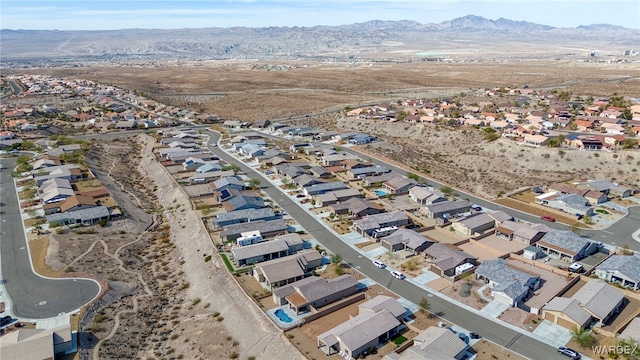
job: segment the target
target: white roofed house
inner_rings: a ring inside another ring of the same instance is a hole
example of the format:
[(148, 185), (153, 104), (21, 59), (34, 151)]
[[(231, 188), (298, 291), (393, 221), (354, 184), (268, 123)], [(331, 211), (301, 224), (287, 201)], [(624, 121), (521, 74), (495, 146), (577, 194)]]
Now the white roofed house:
[(367, 350), (376, 347), (398, 333), (406, 312), (405, 308), (396, 300), (387, 296), (380, 295), (366, 302), (359, 305), (359, 314), (339, 325), (317, 336), (318, 347), (329, 356), (338, 353), (346, 359), (357, 358)]
[(411, 200), (421, 205), (428, 205), (440, 202), (448, 201), (447, 200), (446, 196), (438, 190), (430, 190), (426, 187), (420, 186), (414, 186), (409, 189), (409, 195)]

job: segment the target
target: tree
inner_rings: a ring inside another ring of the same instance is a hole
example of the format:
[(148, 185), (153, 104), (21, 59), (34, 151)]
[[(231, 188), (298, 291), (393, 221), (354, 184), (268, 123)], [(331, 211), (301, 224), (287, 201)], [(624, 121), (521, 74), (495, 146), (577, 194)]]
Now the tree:
[(442, 186), (440, 189), (440, 191), (444, 194), (449, 197), (454, 195), (454, 191), (451, 187), (447, 186)]
[(231, 165), (227, 165), (222, 168), (223, 171), (227, 171), (230, 170), (234, 172), (234, 174), (237, 174), (240, 170), (239, 166), (238, 166), (234, 164), (229, 164)]
[(429, 313), (429, 317), (431, 315), (430, 310), (431, 310), (431, 306), (427, 298), (423, 296), (420, 301), (419, 304), (419, 311), (424, 314), (425, 313)]
[(585, 347), (592, 345), (594, 341), (593, 335), (591, 331), (582, 327), (577, 327), (573, 330), (571, 330), (572, 339), (574, 339), (580, 346)]
[(259, 188), (259, 187), (261, 183), (260, 179), (258, 179), (252, 178), (254, 179), (250, 179), (249, 183), (249, 187), (253, 189)]
[(340, 264), (343, 260), (342, 256), (339, 254), (334, 254), (330, 257), (331, 263), (336, 264)]

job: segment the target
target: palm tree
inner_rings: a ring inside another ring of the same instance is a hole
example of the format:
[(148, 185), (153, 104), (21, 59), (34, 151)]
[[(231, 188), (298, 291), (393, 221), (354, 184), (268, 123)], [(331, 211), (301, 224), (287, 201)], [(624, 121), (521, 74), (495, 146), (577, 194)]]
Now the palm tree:
[(585, 347), (592, 345), (594, 341), (593, 334), (591, 330), (583, 328), (584, 327), (576, 327), (575, 329), (571, 331), (572, 339), (574, 339), (580, 346)]

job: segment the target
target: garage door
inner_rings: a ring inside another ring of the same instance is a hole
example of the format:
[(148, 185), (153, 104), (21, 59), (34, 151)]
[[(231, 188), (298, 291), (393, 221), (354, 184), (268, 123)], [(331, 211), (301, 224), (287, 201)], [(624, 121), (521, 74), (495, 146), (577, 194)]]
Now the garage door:
[(555, 323), (555, 315), (549, 312), (546, 312), (545, 315), (544, 319), (552, 322)]
[(562, 326), (568, 329), (574, 329), (576, 328), (576, 324), (572, 322), (562, 318), (558, 318), (558, 325)]

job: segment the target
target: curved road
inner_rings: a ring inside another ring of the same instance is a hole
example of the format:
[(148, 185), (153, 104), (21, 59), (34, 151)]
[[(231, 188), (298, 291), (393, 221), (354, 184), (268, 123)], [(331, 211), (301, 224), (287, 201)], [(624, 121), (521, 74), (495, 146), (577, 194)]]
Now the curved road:
[(3, 285), (12, 302), (11, 313), (16, 317), (26, 319), (41, 319), (54, 317), (62, 313), (69, 313), (81, 307), (95, 298), (100, 292), (100, 286), (97, 281), (86, 279), (57, 279), (45, 278), (36, 274), (33, 270), (22, 223), (19, 205), (11, 172), (16, 164), (16, 159), (0, 159), (3, 169), (0, 174), (0, 196), (2, 203), (0, 217), (0, 254)]
[[(417, 286), (408, 281), (394, 280), (390, 275), (389, 271), (375, 267), (370, 260), (348, 245), (326, 228), (317, 220), (280, 190), (269, 182), (263, 181), (260, 188), (294, 218), (303, 228), (323, 245), (334, 253), (338, 253), (342, 255), (344, 261), (377, 282), (412, 302), (418, 304), (423, 297), (428, 297), (432, 312), (451, 322), (477, 333), (490, 340), (515, 352), (532, 359), (562, 359), (555, 348), (515, 330), (488, 319), (437, 296), (435, 296), (425, 289)], [(231, 164), (236, 164), (246, 174), (251, 177), (261, 178), (263, 176), (242, 162), (229, 155), (218, 147), (209, 146), (210, 150), (222, 159)], [(210, 136), (208, 145), (217, 143), (220, 137), (219, 133), (207, 131)]]

